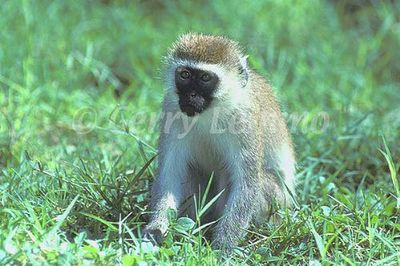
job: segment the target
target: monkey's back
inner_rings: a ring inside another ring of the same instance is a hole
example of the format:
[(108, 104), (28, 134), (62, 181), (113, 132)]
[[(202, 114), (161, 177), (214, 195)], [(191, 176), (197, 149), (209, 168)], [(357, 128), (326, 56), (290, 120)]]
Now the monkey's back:
[[(278, 201), (286, 205), (290, 205), (291, 197), (294, 193), (295, 179), (294, 175), (295, 171), (295, 156), (293, 144), (284, 118), (281, 109), (271, 86), (266, 79), (254, 71), (250, 71), (250, 78), (251, 82), (250, 86), (252, 101), (257, 107), (252, 109), (251, 115), (253, 116), (250, 120), (256, 121), (257, 135), (257, 144), (260, 148), (260, 174), (261, 182), (267, 182), (265, 184), (268, 196), (271, 196), (278, 191), (284, 190), (284, 195), (278, 195)], [(285, 189), (288, 188), (290, 192)]]

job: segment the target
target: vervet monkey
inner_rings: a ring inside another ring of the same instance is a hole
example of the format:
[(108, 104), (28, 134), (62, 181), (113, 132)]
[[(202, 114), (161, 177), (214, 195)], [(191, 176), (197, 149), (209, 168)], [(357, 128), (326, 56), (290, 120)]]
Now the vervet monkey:
[(223, 191), (219, 198), (203, 218), (204, 222), (217, 221), (212, 231), (212, 243), (214, 247), (228, 251), (232, 250), (244, 236), (251, 221), (269, 218), (274, 203), (288, 207), (294, 194), (295, 172), (295, 158), (291, 139), (281, 112), (270, 85), (265, 79), (247, 66), (247, 59), (238, 43), (224, 37), (189, 33), (178, 39), (173, 45), (166, 59), (166, 86), (159, 144), (158, 172), (153, 184), (151, 194), (151, 204), (152, 216), (143, 233), (144, 238), (160, 242), (168, 227), (167, 209), (174, 209), (181, 215), (187, 215), (194, 219), (195, 213), (191, 197), (195, 195), (198, 199), (205, 190), (211, 175), (213, 176), (209, 199)]

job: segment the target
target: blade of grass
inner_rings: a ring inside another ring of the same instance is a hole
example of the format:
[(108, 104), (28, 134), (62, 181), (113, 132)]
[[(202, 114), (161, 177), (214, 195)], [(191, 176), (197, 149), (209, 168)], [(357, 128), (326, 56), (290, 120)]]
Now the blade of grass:
[(53, 226), (49, 232), (49, 234), (52, 234), (56, 232), (61, 226), (71, 211), (72, 209), (79, 197), (79, 195), (77, 195), (71, 202), (65, 210), (61, 215), (57, 217), (57, 221), (55, 225)]
[(384, 137), (382, 136), (385, 151), (384, 151), (380, 149), (378, 150), (382, 153), (386, 160), (388, 164), (389, 169), (391, 178), (395, 191), (397, 199), (397, 208), (400, 208), (400, 187), (397, 175), (396, 167), (392, 158), (391, 153)]

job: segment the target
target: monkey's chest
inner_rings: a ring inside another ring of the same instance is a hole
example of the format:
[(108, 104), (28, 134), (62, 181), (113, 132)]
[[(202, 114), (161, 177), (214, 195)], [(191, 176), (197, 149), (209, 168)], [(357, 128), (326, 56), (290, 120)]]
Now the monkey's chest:
[(227, 137), (222, 136), (218, 136), (219, 138), (215, 136), (209, 136), (205, 136), (197, 137), (191, 141), (190, 150), (191, 157), (192, 161), (192, 165), (198, 166), (201, 170), (207, 174), (216, 173), (226, 172), (228, 166), (233, 154), (235, 153), (234, 149), (235, 145), (232, 141), (228, 141)]

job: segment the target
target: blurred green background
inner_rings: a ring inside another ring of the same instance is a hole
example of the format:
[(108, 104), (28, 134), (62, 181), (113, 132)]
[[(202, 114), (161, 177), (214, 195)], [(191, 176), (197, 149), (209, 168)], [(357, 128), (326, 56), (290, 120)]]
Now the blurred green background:
[(54, 1), (2, 0), (0, 10), (0, 261), (24, 263), (35, 261), (45, 264), (75, 263), (134, 264), (141, 262), (159, 263), (218, 264), (220, 258), (193, 235), (186, 236), (172, 230), (162, 250), (137, 251), (138, 244), (130, 239), (147, 219), (145, 213), (148, 200), (148, 187), (154, 174), (155, 163), (145, 164), (155, 155), (157, 139), (156, 121), (163, 95), (162, 58), (171, 44), (180, 35), (189, 31), (224, 35), (238, 41), (248, 53), (251, 67), (270, 80), (285, 112), (295, 141), (298, 158), (298, 206), (294, 213), (287, 213), (281, 227), (254, 228), (245, 245), (250, 243), (248, 256), (234, 258), (231, 263), (279, 263), (300, 264), (320, 261), (325, 264), (348, 263), (399, 263), (399, 202), (400, 192), (398, 183), (400, 118), (400, 1), (315, 1), (235, 1), (127, 1), (109, 0)]

